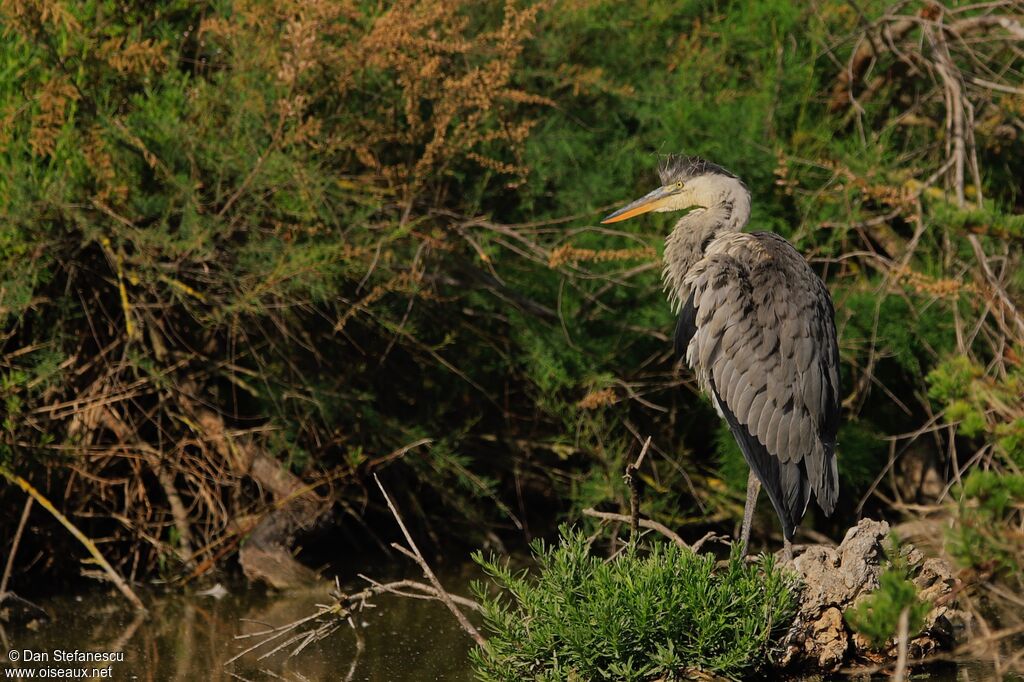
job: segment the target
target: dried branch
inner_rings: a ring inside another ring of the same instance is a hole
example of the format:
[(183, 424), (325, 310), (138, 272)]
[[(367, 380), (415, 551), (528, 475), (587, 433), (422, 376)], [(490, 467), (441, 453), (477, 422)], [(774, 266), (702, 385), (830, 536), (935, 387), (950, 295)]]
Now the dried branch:
[[(386, 583), (380, 583), (360, 573), (359, 577), (370, 583), (371, 587), (367, 588), (360, 592), (346, 596), (345, 599), (350, 601), (367, 599), (372, 596), (386, 593), (407, 598), (442, 601), (441, 593), (431, 585), (413, 580), (403, 580)], [(482, 606), (474, 600), (447, 592), (447, 597), (457, 604), (464, 606), (478, 612), (482, 612)], [(402, 591), (407, 589), (419, 590), (422, 594)]]
[(16, 485), (32, 497), (72, 534), (86, 549), (126, 599), (137, 609), (141, 611), (146, 611), (146, 607), (116, 570), (111, 566), (100, 552), (93, 541), (86, 536), (44, 496), (22, 477), (10, 471), (5, 466), (0, 466), (0, 474), (10, 482)]
[(34, 498), (29, 495), (26, 500), (20, 520), (12, 542), (7, 561), (5, 565), (2, 577), (0, 580), (0, 602), (2, 602), (6, 593), (14, 561), (27, 520), (33, 504)]
[(638, 485), (635, 474), (639, 469), (646, 455), (651, 443), (652, 437), (648, 436), (642, 447), (640, 453), (635, 462), (627, 464), (624, 477), (630, 491), (630, 542), (635, 544), (638, 538), (638, 532), (640, 508)]
[(1006, 322), (1001, 319), (999, 320), (1004, 332), (1011, 338), (1015, 336), (1020, 342), (1024, 344), (1024, 318), (1017, 309), (1010, 297), (993, 272), (977, 235), (971, 233), (967, 238), (987, 284), (1000, 306), (1001, 312), (1016, 328), (1016, 334), (1011, 330), (1006, 328)]
[[(692, 549), (680, 536), (666, 526), (656, 521), (649, 519), (639, 518), (638, 523), (639, 527), (646, 528), (658, 532), (679, 546), (686, 549)], [(583, 515), (607, 521), (623, 523), (631, 523), (633, 519), (629, 515), (607, 512), (598, 511), (592, 508), (583, 509)]]
[(403, 534), (408, 545), (408, 549), (396, 543), (391, 544), (394, 548), (413, 559), (419, 566), (436, 591), (438, 597), (451, 611), (461, 626), (474, 640), (481, 647), (486, 649), (487, 645), (486, 640), (459, 609), (454, 602), (426, 561), (404, 523), (397, 509), (381, 483), (378, 476), (374, 473), (374, 479)]
[(897, 633), (898, 655), (896, 666), (893, 675), (894, 682), (904, 682), (906, 676), (908, 657), (909, 631), (909, 607), (904, 607), (900, 613), (898, 622)]

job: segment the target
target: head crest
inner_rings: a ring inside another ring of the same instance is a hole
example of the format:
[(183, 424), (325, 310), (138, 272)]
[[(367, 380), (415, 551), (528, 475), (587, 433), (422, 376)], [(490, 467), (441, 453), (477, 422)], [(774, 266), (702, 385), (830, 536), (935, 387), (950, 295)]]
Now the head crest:
[(659, 174), (662, 184), (666, 185), (675, 182), (688, 180), (702, 175), (715, 174), (731, 178), (737, 178), (734, 174), (718, 165), (696, 156), (674, 155), (665, 155), (659, 163)]

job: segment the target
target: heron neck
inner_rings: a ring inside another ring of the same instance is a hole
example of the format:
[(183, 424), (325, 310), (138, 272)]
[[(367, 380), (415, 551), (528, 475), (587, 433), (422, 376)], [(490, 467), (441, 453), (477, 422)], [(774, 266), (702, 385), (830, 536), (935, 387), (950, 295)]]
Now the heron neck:
[(676, 310), (685, 302), (690, 293), (686, 281), (687, 274), (703, 257), (708, 246), (722, 235), (740, 231), (748, 222), (750, 214), (750, 203), (749, 194), (733, 193), (708, 208), (696, 209), (681, 218), (667, 238), (664, 258), (663, 281), (671, 303)]

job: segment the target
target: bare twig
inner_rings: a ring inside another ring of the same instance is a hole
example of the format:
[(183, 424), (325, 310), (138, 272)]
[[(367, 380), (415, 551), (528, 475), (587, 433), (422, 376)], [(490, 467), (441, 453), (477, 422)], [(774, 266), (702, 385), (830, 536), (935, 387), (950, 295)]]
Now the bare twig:
[(33, 504), (34, 498), (29, 495), (26, 500), (20, 520), (12, 542), (8, 557), (0, 583), (0, 602), (2, 602), (7, 589), (14, 561), (27, 520)]
[[(364, 599), (377, 594), (387, 593), (407, 598), (441, 601), (440, 593), (431, 585), (413, 580), (403, 580), (386, 583), (380, 583), (360, 573), (359, 577), (371, 584), (371, 587), (359, 593), (347, 596), (348, 600)], [(474, 600), (448, 593), (448, 597), (457, 604), (464, 606), (478, 612), (482, 610), (481, 605)], [(423, 594), (418, 594), (404, 591), (406, 589), (419, 590)]]
[(365, 649), (365, 642), (363, 637), (358, 628), (352, 627), (356, 642), (356, 651), (343, 682), (350, 682), (354, 677), (360, 659)]
[(708, 542), (725, 542), (729, 541), (729, 536), (721, 535), (712, 531), (709, 531), (692, 545), (691, 549), (696, 555), (704, 545)]
[(898, 623), (897, 633), (898, 656), (895, 670), (893, 676), (894, 682), (903, 682), (906, 677), (908, 654), (909, 626), (909, 607), (905, 607), (900, 613)]
[[(293, 631), (300, 626), (328, 614), (341, 613), (340, 603), (330, 607), (322, 607), (317, 613), (278, 627), (263, 631), (235, 636), (235, 639), (243, 639), (260, 636), (265, 636), (265, 638), (240, 652), (226, 661), (225, 666), (230, 664), (249, 653), (258, 649), (271, 642), (276, 640)], [(275, 653), (281, 649), (277, 646), (271, 653)], [(263, 654), (260, 659), (265, 658), (271, 654)]]
[(374, 473), (374, 479), (384, 498), (392, 514), (400, 528), (408, 545), (408, 549), (402, 547), (396, 543), (394, 547), (414, 560), (419, 565), (425, 576), (436, 590), (439, 598), (451, 611), (461, 626), (474, 640), (482, 648), (487, 648), (486, 640), (459, 609), (443, 587), (418, 548), (414, 540), (405, 525), (396, 507), (380, 481), (378, 476)]
[(648, 436), (642, 447), (640, 453), (635, 462), (628, 464), (626, 468), (624, 478), (630, 490), (630, 542), (635, 544), (638, 533), (640, 508), (639, 507), (639, 498), (638, 483), (635, 475), (642, 463), (650, 446), (652, 438)]
[(985, 254), (977, 235), (971, 234), (967, 236), (985, 280), (999, 304), (1004, 317), (1013, 323), (1016, 328), (1016, 334), (1006, 328), (1006, 323), (997, 318), (1003, 327), (1003, 331), (1012, 337), (1016, 336), (1019, 340), (1024, 341), (1024, 319), (1005, 290), (1001, 285), (989, 265)]
[(22, 477), (10, 471), (6, 467), (0, 466), (0, 475), (19, 487), (31, 496), (73, 535), (86, 549), (126, 599), (136, 608), (141, 611), (146, 611), (146, 607), (116, 570), (110, 565), (91, 539), (86, 536), (44, 496)]
[[(640, 518), (637, 523), (641, 527), (656, 531), (664, 536), (679, 546), (686, 549), (692, 549), (678, 534), (659, 522), (648, 519)], [(632, 519), (629, 515), (607, 512), (598, 511), (592, 508), (583, 509), (583, 515), (607, 521), (626, 523), (631, 523)]]
[[(347, 594), (342, 591), (338, 582), (332, 593), (334, 601), (327, 605), (319, 604), (316, 613), (279, 626), (268, 626), (254, 632), (235, 635), (235, 640), (242, 640), (258, 638), (256, 642), (233, 656), (224, 665), (229, 665), (246, 655), (275, 642), (275, 646), (259, 656), (258, 660), (264, 660), (295, 644), (288, 657), (294, 657), (310, 644), (332, 635), (345, 621), (351, 626), (357, 642), (357, 657), (364, 647), (362, 637), (352, 619), (352, 613), (373, 606), (368, 601), (371, 597), (383, 594), (391, 594), (405, 598), (426, 599), (445, 602), (443, 596), (460, 605), (477, 611), (481, 610), (481, 606), (473, 600), (439, 591), (433, 585), (411, 580), (403, 580), (387, 583), (380, 583), (364, 575), (359, 575), (371, 585), (358, 592)], [(355, 667), (354, 662), (346, 678), (351, 680)], [(398, 550), (411, 556), (416, 556), (403, 547)]]
[[(976, 159), (973, 141), (973, 129), (970, 125), (970, 103), (964, 94), (964, 81), (961, 72), (952, 59), (944, 34), (945, 30), (949, 30), (940, 23), (933, 32), (930, 24), (924, 24), (924, 34), (932, 45), (935, 58), (933, 64), (944, 85), (947, 120), (947, 133), (952, 140), (951, 157), (954, 161), (953, 166), (953, 183), (958, 207), (963, 207), (965, 199), (965, 168), (970, 160), (976, 170)], [(975, 182), (975, 192), (981, 192), (980, 183)]]

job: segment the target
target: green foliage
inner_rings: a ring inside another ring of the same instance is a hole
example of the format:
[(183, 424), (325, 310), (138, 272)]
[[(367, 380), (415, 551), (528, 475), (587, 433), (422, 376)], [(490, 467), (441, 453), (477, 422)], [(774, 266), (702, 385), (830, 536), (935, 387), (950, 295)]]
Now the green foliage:
[(950, 359), (930, 372), (928, 376), (929, 386), (929, 396), (940, 402), (947, 403), (967, 397), (972, 381), (982, 375), (981, 369), (971, 362), (967, 357), (957, 356)]
[(988, 377), (980, 364), (962, 356), (954, 356), (937, 365), (928, 375), (929, 395), (937, 404), (945, 409), (947, 421), (957, 424), (958, 434), (970, 438), (984, 437), (995, 445), (995, 449), (1010, 466), (1021, 467), (1024, 462), (1024, 369), (1011, 370), (1003, 377), (996, 379)]
[(950, 227), (959, 231), (986, 234), (995, 234), (1004, 239), (1017, 240), (1024, 240), (1024, 216), (1010, 214), (996, 207), (990, 207), (983, 209), (958, 209), (955, 205), (944, 202), (936, 202), (934, 209), (935, 217)]
[(899, 541), (894, 536), (890, 536), (890, 543), (886, 551), (888, 566), (879, 578), (879, 588), (845, 611), (844, 617), (854, 630), (867, 638), (874, 648), (882, 648), (898, 634), (901, 613), (906, 609), (908, 619), (907, 632), (910, 639), (920, 633), (925, 617), (931, 608), (931, 604), (920, 599), (917, 588), (910, 579), (909, 568), (900, 551)]
[(920, 633), (925, 617), (931, 608), (930, 604), (919, 599), (917, 588), (906, 576), (904, 572), (896, 568), (888, 568), (879, 578), (879, 588), (847, 611), (844, 615), (847, 621), (854, 630), (864, 636), (877, 648), (882, 648), (890, 640), (898, 634), (900, 614), (906, 609), (908, 615), (908, 636), (912, 638)]
[(745, 493), (750, 468), (745, 459), (739, 446), (726, 423), (722, 422), (715, 431), (715, 448), (717, 456), (717, 468), (728, 487), (732, 490), (741, 494)]
[(1024, 508), (1024, 475), (975, 470), (966, 477), (959, 492), (958, 515), (957, 522), (948, 531), (949, 552), (963, 565), (986, 571), (998, 572), (1023, 584), (1024, 542), (1020, 530)]
[(1003, 475), (990, 471), (975, 471), (965, 480), (962, 492), (965, 499), (977, 501), (979, 511), (994, 516), (1002, 516), (1012, 510), (1012, 506), (1024, 502), (1024, 476), (1018, 475)]
[(512, 571), (502, 560), (473, 556), (498, 586), (497, 593), (482, 583), (473, 587), (484, 608), (489, 647), (472, 653), (480, 680), (631, 680), (686, 679), (696, 670), (736, 679), (767, 667), (780, 636), (786, 632), (796, 609), (793, 578), (766, 556), (749, 565), (735, 552), (724, 567), (718, 568), (711, 554), (696, 555), (673, 544), (655, 543), (645, 552), (632, 546), (610, 561), (591, 555), (590, 544), (580, 531), (564, 528), (558, 546), (533, 545), (537, 573)]
[(1005, 454), (1009, 461), (1013, 463), (1018, 469), (1024, 469), (1024, 415), (1010, 422), (996, 426), (995, 434), (997, 437), (996, 444), (999, 450)]
[[(498, 193), (527, 172), (519, 158), (536, 109), (550, 103), (512, 83), (540, 7), (508, 5), (477, 13), (475, 4), (427, 1), (381, 8), (363, 3), (127, 2), (15, 2), (0, 7), (0, 383), (3, 442), (23, 442), (21, 468), (54, 467), (57, 477), (37, 471), (47, 486), (78, 480), (54, 453), (129, 442), (161, 455), (143, 464), (123, 450), (85, 460), (91, 484), (71, 484), (68, 504), (88, 507), (107, 497), (106, 481), (130, 479), (133, 500), (152, 495), (153, 467), (172, 466), (199, 546), (216, 547), (232, 518), (262, 509), (267, 501), (260, 492), (240, 489), (241, 475), (224, 451), (223, 431), (254, 431), (252, 442), (298, 474), (358, 486), (369, 469), (390, 465), (428, 502), (419, 514), (449, 512), (474, 529), (485, 516), (512, 517), (507, 504), (497, 499), (487, 436), (502, 431), (503, 408), (523, 412), (529, 371), (550, 406), (537, 421), (562, 425), (558, 395), (575, 389), (582, 363), (548, 338), (533, 351), (508, 338), (507, 291), (479, 261), (477, 250), (508, 255), (484, 237), (468, 237), (431, 211), (469, 211), (457, 197)], [(129, 525), (163, 536), (166, 499), (152, 517), (138, 504)], [(82, 398), (67, 409), (46, 412), (39, 407)], [(551, 365), (563, 368), (561, 381), (546, 380)], [(135, 551), (130, 538), (109, 552)], [(514, 461), (492, 467), (507, 477)], [(552, 358), (530, 366), (524, 357)]]
[[(873, 335), (882, 340), (885, 357), (892, 359), (883, 366), (887, 375), (902, 372), (921, 380), (927, 372), (927, 360), (936, 350), (947, 351), (952, 350), (951, 323), (946, 314), (932, 308), (919, 309), (912, 297), (893, 296), (879, 297), (871, 286), (852, 293), (844, 300), (851, 317), (849, 335), (854, 338), (869, 338)], [(872, 279), (869, 284), (877, 285), (879, 281)]]
[(850, 419), (841, 424), (838, 436), (839, 448), (838, 464), (840, 479), (853, 491), (865, 490), (877, 476), (877, 464), (888, 447), (870, 423)]
[[(129, 441), (183, 463), (174, 473), (199, 546), (218, 547), (231, 517), (256, 512), (267, 500), (246, 492), (198, 411), (207, 408), (307, 480), (328, 477), (338, 496), (361, 495), (370, 470), (388, 467), (417, 518), (461, 538), (518, 523), (512, 510), (545, 508), (545, 524), (600, 502), (621, 502), (621, 471), (635, 431), (652, 435), (662, 456), (648, 458), (646, 513), (670, 523), (736, 514), (747, 468), (730, 436), (700, 397), (680, 387), (667, 339), (675, 323), (660, 288), (657, 261), (673, 216), (653, 215), (607, 228), (596, 225), (599, 211), (651, 189), (658, 153), (703, 154), (740, 174), (754, 194), (752, 230), (774, 229), (792, 240), (830, 284), (841, 336), (844, 421), (838, 447), (845, 494), (860, 495), (887, 461), (886, 437), (918, 430), (936, 405), (974, 447), (992, 446), (1005, 468), (1024, 467), (1024, 374), (966, 236), (977, 236), (986, 252), (1004, 254), (1009, 297), (1021, 300), (1020, 219), (1019, 177), (1024, 177), (1024, 138), (978, 132), (985, 206), (953, 207), (937, 183), (919, 196), (922, 181), (945, 165), (945, 112), (926, 104), (930, 70), (901, 68), (884, 54), (870, 71), (886, 84), (856, 83), (857, 107), (831, 103), (861, 29), (886, 11), (888, 2), (745, 0), (705, 3), (653, 0), (642, 7), (608, 0), (497, 3), (433, 0), (381, 4), (318, 2), (64, 2), (0, 2), (0, 382), (2, 457), (18, 442), (19, 467), (41, 486), (60, 491), (107, 538), (110, 508), (130, 508), (137, 517), (111, 524), (163, 537), (168, 502), (152, 483), (159, 464), (111, 448)], [(1019, 55), (977, 42), (970, 70), (987, 61), (997, 74), (1020, 71)], [(1009, 95), (984, 104), (984, 126), (1013, 129), (1020, 105)], [(80, 476), (59, 456), (84, 446), (109, 454), (76, 461)], [(906, 125), (906, 92), (919, 93), (921, 125)]]

